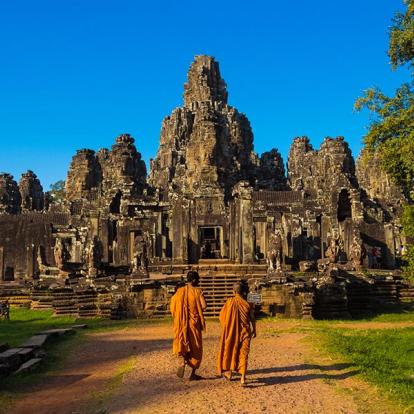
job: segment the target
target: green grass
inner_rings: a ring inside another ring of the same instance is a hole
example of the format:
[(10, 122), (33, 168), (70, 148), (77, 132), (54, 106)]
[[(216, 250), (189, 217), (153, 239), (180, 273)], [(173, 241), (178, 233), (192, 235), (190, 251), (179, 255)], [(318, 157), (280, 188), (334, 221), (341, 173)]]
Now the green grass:
[(95, 318), (81, 319), (70, 316), (53, 316), (53, 311), (41, 311), (22, 308), (11, 308), (10, 313), (10, 321), (0, 320), (0, 343), (6, 342), (11, 346), (17, 346), (25, 341), (33, 335), (41, 331), (48, 329), (69, 327), (74, 324), (86, 323), (88, 326), (87, 332), (111, 329), (116, 329), (149, 323), (160, 322), (160, 319), (152, 319), (140, 320), (132, 319), (116, 321), (100, 318)]
[[(170, 323), (170, 319), (148, 319), (142, 320), (132, 319), (116, 321), (100, 318), (81, 319), (72, 317), (53, 316), (52, 311), (40, 311), (21, 308), (11, 308), (10, 322), (0, 320), (0, 343), (6, 342), (11, 346), (17, 346), (27, 340), (30, 336), (47, 329), (68, 327), (74, 324), (86, 323), (89, 328), (78, 330), (75, 335), (66, 336), (49, 341), (45, 347), (46, 355), (44, 362), (35, 372), (14, 377), (10, 376), (2, 380), (0, 387), (0, 413), (7, 412), (7, 408), (25, 391), (27, 385), (34, 384), (42, 378), (62, 368), (68, 356), (77, 350), (79, 346), (85, 339), (85, 335), (94, 332), (108, 331), (156, 323)], [(130, 365), (120, 367), (126, 372)]]
[[(364, 379), (377, 387), (400, 406), (403, 405), (402, 413), (414, 413), (414, 327), (393, 327), (389, 329), (375, 329), (375, 323), (383, 323), (414, 322), (414, 312), (412, 309), (377, 315), (367, 315), (363, 319), (353, 320), (297, 320), (278, 318), (266, 318), (267, 321), (273, 322), (274, 326), (266, 329), (265, 334), (278, 335), (287, 332), (300, 332), (308, 335), (309, 344), (314, 344), (319, 351), (341, 361), (351, 363)], [(369, 322), (373, 329), (366, 329), (365, 323)]]
[(332, 329), (326, 328), (321, 331), (327, 350), (336, 355), (340, 356), (360, 370), (362, 376), (370, 382), (376, 385), (392, 398), (405, 406), (407, 410), (412, 409), (414, 413), (414, 328), (387, 329), (379, 330)]
[(53, 317), (51, 311), (37, 311), (21, 308), (11, 308), (10, 313), (10, 321), (0, 320), (0, 343), (6, 342), (11, 346), (17, 346), (22, 343), (34, 334), (43, 330), (51, 328), (61, 328), (73, 325), (77, 320), (73, 317), (65, 317), (59, 318)]
[(406, 310), (401, 312), (389, 313), (381, 314), (370, 317), (365, 318), (366, 321), (381, 322), (414, 322), (414, 311), (412, 310)]

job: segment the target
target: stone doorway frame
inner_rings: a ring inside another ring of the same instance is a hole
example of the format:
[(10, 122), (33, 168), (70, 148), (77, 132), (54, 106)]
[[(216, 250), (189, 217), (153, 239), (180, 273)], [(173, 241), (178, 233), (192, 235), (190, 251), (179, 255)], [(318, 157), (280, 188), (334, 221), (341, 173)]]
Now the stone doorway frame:
[[(223, 226), (219, 225), (198, 225), (198, 235), (199, 255), (199, 259), (205, 260), (211, 259), (211, 260), (223, 258), (224, 254)], [(212, 252), (219, 253), (218, 257), (209, 257), (211, 258), (202, 257), (202, 250), (205, 240), (210, 240), (217, 244), (219, 248), (213, 246)], [(203, 237), (203, 233), (207, 229), (211, 229), (214, 231), (214, 235), (209, 238)]]

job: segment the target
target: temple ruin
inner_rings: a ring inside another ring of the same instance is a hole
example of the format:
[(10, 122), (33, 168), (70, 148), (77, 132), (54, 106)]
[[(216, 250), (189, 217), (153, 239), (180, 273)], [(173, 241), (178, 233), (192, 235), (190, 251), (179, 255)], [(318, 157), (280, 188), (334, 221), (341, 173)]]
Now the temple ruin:
[(319, 149), (314, 149), (307, 137), (294, 138), (286, 167), (280, 153), (274, 147), (260, 156), (254, 152), (252, 128), (247, 116), (227, 104), (228, 92), (216, 60), (208, 56), (196, 56), (189, 69), (183, 105), (163, 119), (158, 152), (150, 162), (149, 174), (132, 136), (124, 134), (117, 137), (111, 149), (81, 149), (73, 156), (66, 179), (64, 200), (54, 200), (42, 187), (34, 172), (24, 173), (18, 183), (7, 172), (0, 175), (0, 295), (17, 304), (25, 304), (34, 308), (53, 308), (57, 314), (74, 313), (82, 316), (97, 315), (117, 317), (130, 316), (154, 316), (166, 314), (170, 296), (189, 268), (198, 269), (207, 297), (210, 315), (216, 315), (235, 279), (248, 279), (253, 296), (264, 313), (300, 317), (340, 317), (352, 315), (361, 310), (374, 310), (381, 306), (414, 299), (414, 290), (399, 277), (404, 240), (399, 217), (406, 196), (380, 169), (377, 160), (360, 156), (355, 163), (344, 137), (326, 138)]

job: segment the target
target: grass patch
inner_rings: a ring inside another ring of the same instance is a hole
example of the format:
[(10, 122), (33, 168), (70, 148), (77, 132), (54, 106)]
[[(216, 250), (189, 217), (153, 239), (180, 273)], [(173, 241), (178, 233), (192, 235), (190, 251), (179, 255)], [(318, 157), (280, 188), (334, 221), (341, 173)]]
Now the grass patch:
[(53, 317), (53, 311), (38, 311), (22, 308), (10, 308), (10, 321), (0, 321), (0, 343), (6, 342), (11, 346), (17, 346), (25, 341), (33, 335), (43, 330), (54, 328), (63, 328), (72, 325), (76, 322), (76, 318), (72, 317)]
[[(101, 318), (93, 318), (83, 319), (72, 316), (53, 316), (53, 311), (44, 311), (21, 308), (11, 308), (10, 313), (10, 321), (0, 320), (0, 343), (7, 342), (11, 347), (20, 345), (33, 335), (41, 331), (48, 329), (69, 327), (74, 324), (86, 323), (88, 326), (88, 332), (106, 330), (117, 329), (125, 327), (131, 327), (149, 323), (154, 323), (164, 321), (164, 319), (147, 319), (143, 320), (131, 319), (115, 321)], [(169, 320), (167, 317), (165, 321)]]
[[(17, 346), (25, 341), (34, 334), (47, 329), (69, 327), (74, 324), (86, 323), (89, 328), (78, 330), (75, 335), (68, 335), (48, 341), (45, 348), (46, 356), (43, 363), (35, 372), (14, 377), (10, 376), (2, 380), (0, 386), (0, 413), (7, 412), (7, 408), (18, 398), (25, 393), (28, 385), (36, 384), (40, 379), (61, 369), (69, 355), (76, 351), (80, 344), (84, 341), (87, 334), (98, 332), (137, 327), (148, 324), (170, 323), (171, 319), (131, 319), (115, 321), (99, 318), (80, 319), (72, 316), (53, 316), (53, 311), (43, 311), (20, 308), (10, 308), (10, 321), (0, 321), (0, 343), (6, 342), (11, 346)], [(115, 382), (110, 388), (114, 387), (128, 370), (129, 366), (122, 366)]]
[(394, 400), (404, 405), (407, 413), (414, 412), (414, 328), (375, 330), (331, 329), (327, 328), (322, 330), (324, 342), (327, 346), (328, 351), (340, 356), (360, 370), (363, 377), (383, 390)]
[(96, 412), (106, 412), (104, 409), (105, 405), (110, 398), (114, 396), (117, 391), (122, 385), (123, 379), (125, 375), (133, 370), (136, 364), (138, 356), (132, 356), (124, 362), (118, 366), (117, 370), (113, 378), (105, 385), (104, 389), (93, 393), (91, 395), (94, 401), (95, 409)]
[(388, 313), (377, 315), (370, 317), (366, 318), (366, 320), (374, 322), (414, 322), (414, 311), (412, 310), (404, 310), (404, 311), (393, 313)]
[[(414, 327), (392, 327), (388, 329), (379, 329), (382, 323), (414, 322), (414, 313), (412, 309), (403, 311), (366, 316), (364, 319), (352, 320), (297, 320), (278, 318), (267, 318), (263, 320), (272, 323), (265, 329), (264, 334), (277, 336), (284, 333), (305, 333), (309, 342), (309, 346), (314, 345), (319, 352), (324, 353), (342, 362), (350, 363), (367, 382), (376, 386), (396, 404), (402, 408), (399, 412), (407, 414), (414, 413)], [(366, 322), (370, 322), (371, 329), (366, 329)], [(378, 329), (374, 324), (378, 322)], [(368, 400), (365, 404), (371, 404)]]

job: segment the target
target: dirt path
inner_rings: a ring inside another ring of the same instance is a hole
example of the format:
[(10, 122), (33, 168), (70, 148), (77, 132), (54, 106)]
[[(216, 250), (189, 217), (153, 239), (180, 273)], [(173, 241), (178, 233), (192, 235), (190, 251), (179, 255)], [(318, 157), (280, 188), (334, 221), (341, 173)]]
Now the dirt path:
[(28, 391), (8, 413), (13, 414), (35, 413), (40, 414), (57, 413), (61, 414), (124, 413), (276, 413), (347, 413), (391, 413), (389, 407), (382, 409), (380, 400), (372, 412), (360, 398), (364, 398), (372, 405), (377, 396), (363, 382), (355, 378), (357, 371), (351, 366), (336, 363), (318, 356), (306, 341), (304, 333), (267, 334), (269, 325), (259, 323), (259, 337), (254, 340), (250, 356), (249, 387), (241, 388), (237, 380), (228, 383), (216, 377), (215, 369), (219, 327), (216, 322), (210, 322), (204, 341), (205, 355), (200, 373), (206, 380), (194, 382), (179, 379), (175, 376), (176, 360), (171, 354), (171, 327), (165, 323), (90, 335), (89, 340), (81, 345), (79, 350), (69, 358), (63, 371), (44, 377), (43, 381)]

